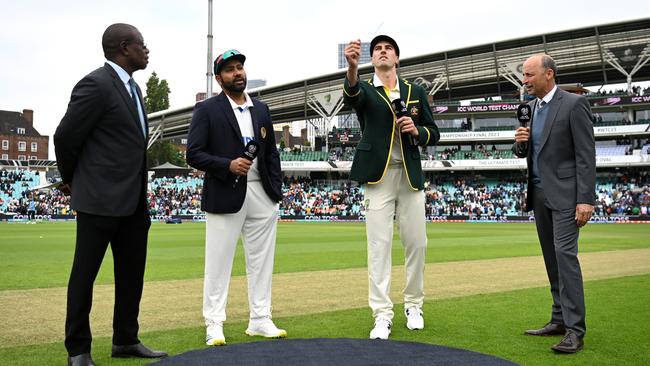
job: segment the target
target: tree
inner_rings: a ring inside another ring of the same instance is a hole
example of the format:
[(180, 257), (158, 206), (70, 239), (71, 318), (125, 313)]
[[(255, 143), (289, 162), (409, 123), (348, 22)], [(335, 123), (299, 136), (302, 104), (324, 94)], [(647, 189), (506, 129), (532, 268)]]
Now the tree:
[(160, 165), (166, 162), (179, 166), (187, 167), (184, 156), (174, 143), (169, 140), (157, 140), (151, 147), (148, 152), (149, 162), (149, 166), (155, 166)]
[[(167, 109), (169, 108), (169, 97), (170, 89), (166, 80), (160, 80), (154, 70), (146, 84), (146, 95), (144, 99), (146, 109), (148, 113), (151, 113)], [(169, 140), (158, 140), (152, 145), (148, 151), (149, 166), (156, 166), (168, 162), (180, 166), (186, 166), (185, 160), (179, 149)]]
[(286, 148), (286, 144), (284, 140), (285, 139), (280, 139), (279, 146), (280, 150), (282, 151)]
[(170, 90), (166, 79), (160, 80), (154, 70), (146, 84), (146, 95), (144, 99), (146, 109), (148, 113), (158, 112), (169, 108), (169, 96)]

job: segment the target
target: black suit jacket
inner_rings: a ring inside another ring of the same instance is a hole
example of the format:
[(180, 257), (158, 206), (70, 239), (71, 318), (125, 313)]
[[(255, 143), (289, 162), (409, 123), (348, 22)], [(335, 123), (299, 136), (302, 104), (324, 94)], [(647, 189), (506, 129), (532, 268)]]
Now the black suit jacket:
[[(74, 88), (66, 113), (54, 134), (54, 141), (57, 164), (64, 183), (71, 185), (71, 207), (75, 210), (90, 214), (121, 217), (133, 214), (143, 191), (146, 193), (146, 156), (147, 136), (143, 136), (141, 125), (135, 105), (131, 96), (113, 68), (106, 64), (84, 77)], [(145, 108), (139, 87), (138, 94), (141, 105)]]
[[(236, 176), (229, 171), (230, 162), (241, 156), (245, 146), (239, 126), (230, 103), (225, 93), (223, 92), (195, 105), (189, 131), (186, 157), (189, 165), (205, 172), (202, 194), (202, 210), (211, 213), (234, 213), (240, 210), (245, 199), (247, 183), (246, 176), (241, 177), (238, 183), (233, 187)], [(282, 181), (279, 154), (277, 150), (272, 122), (268, 107), (262, 102), (252, 99), (254, 105), (250, 110), (255, 139), (260, 145), (257, 157), (260, 176), (265, 191), (272, 201), (278, 202), (282, 196), (281, 189)]]
[[(559, 210), (574, 208), (579, 203), (594, 204), (595, 200), (596, 161), (595, 156), (595, 146), (593, 126), (589, 104), (585, 97), (569, 93), (558, 88), (549, 105), (549, 110), (542, 134), (542, 144), (537, 163), (542, 185), (552, 209)], [(519, 157), (526, 157), (528, 166), (528, 187), (527, 206), (528, 210), (534, 209), (532, 201), (534, 185), (531, 180), (532, 154), (532, 132), (531, 139), (528, 143), (514, 143), (513, 152)], [(529, 104), (534, 112), (536, 100), (532, 100)], [(533, 117), (530, 127), (530, 131), (535, 122)]]

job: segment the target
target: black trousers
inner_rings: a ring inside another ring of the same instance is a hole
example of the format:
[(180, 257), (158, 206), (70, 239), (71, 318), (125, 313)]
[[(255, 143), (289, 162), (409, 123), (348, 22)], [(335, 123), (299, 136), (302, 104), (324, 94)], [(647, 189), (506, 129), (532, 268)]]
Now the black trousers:
[(107, 248), (110, 242), (114, 260), (115, 300), (113, 319), (113, 344), (120, 345), (138, 344), (138, 320), (139, 308), (143, 287), (143, 279), (145, 268), (148, 232), (150, 225), (150, 220), (143, 194), (135, 213), (126, 217), (115, 217), (94, 215), (81, 212), (77, 212), (77, 232), (74, 259), (68, 285), (65, 333), (65, 345), (70, 357), (85, 353), (90, 353), (92, 338), (89, 321), (89, 316), (92, 305), (93, 285)]
[(534, 213), (538, 235), (543, 255), (553, 300), (551, 319), (551, 323), (562, 324), (567, 328), (576, 332), (579, 337), (583, 337), (586, 331), (583, 281), (580, 264), (577, 256), (579, 231), (575, 221), (575, 207), (567, 210), (554, 210), (550, 208), (543, 189), (535, 188), (533, 195)]

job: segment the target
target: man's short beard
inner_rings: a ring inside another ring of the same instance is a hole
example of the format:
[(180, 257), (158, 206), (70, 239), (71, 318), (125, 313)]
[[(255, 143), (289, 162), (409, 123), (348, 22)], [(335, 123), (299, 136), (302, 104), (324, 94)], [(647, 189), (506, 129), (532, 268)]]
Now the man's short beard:
[(245, 91), (247, 84), (247, 79), (244, 79), (244, 84), (240, 87), (235, 85), (235, 83), (223, 83), (222, 88), (227, 91), (237, 93), (241, 93)]

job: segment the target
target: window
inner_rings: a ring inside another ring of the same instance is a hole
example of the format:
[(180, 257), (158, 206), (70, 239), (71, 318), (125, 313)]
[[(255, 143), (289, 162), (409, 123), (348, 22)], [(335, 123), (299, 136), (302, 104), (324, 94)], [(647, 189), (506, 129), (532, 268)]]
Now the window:
[(187, 145), (187, 140), (188, 139), (184, 138), (182, 139), (181, 140), (181, 144), (183, 145)]
[(38, 150), (38, 143), (36, 142), (31, 142), (31, 152), (37, 152)]
[(9, 140), (2, 140), (2, 150), (9, 150)]
[(17, 134), (24, 135), (25, 133), (25, 128), (17, 128)]
[(37, 156), (30, 155), (29, 158), (29, 160), (37, 160)]
[(2, 154), (2, 160), (8, 160), (8, 154)]
[(19, 155), (18, 158), (18, 160), (25, 161), (26, 159), (25, 155)]
[(26, 151), (26, 142), (24, 141), (19, 141), (18, 144), (18, 150), (21, 151)]

